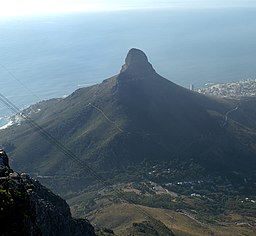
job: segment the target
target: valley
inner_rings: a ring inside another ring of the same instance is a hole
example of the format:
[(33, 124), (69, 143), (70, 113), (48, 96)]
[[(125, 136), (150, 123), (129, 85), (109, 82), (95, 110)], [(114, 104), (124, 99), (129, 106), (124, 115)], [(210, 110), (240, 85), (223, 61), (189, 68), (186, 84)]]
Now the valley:
[[(231, 206), (233, 199), (233, 204), (237, 208), (227, 207), (221, 212), (219, 199), (209, 199), (208, 197), (195, 194), (188, 195), (172, 192), (153, 182), (142, 182), (140, 183), (131, 183), (115, 185), (108, 188), (105, 188), (93, 193), (86, 191), (78, 197), (70, 198), (68, 201), (71, 207), (74, 216), (84, 216), (90, 220), (95, 227), (106, 228), (111, 228), (118, 235), (123, 235), (128, 226), (135, 222), (142, 222), (149, 219), (148, 214), (152, 215), (156, 219), (162, 222), (173, 231), (174, 235), (238, 235), (237, 233), (248, 235), (254, 235), (256, 226), (254, 216), (256, 208), (254, 203), (247, 204), (243, 212), (239, 211), (239, 206), (235, 204), (239, 201), (236, 196), (225, 196)], [(132, 203), (128, 203), (117, 198), (114, 189), (118, 189), (128, 196)], [(109, 222), (109, 213), (114, 217)], [(216, 197), (218, 193), (209, 194)], [(204, 208), (208, 209), (207, 213)]]

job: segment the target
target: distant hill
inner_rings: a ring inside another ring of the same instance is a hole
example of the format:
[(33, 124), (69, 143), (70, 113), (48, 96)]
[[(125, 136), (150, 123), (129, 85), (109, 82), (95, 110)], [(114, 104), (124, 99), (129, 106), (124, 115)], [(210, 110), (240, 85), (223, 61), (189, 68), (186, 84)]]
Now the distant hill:
[[(183, 88), (160, 76), (154, 69), (143, 52), (137, 49), (131, 49), (119, 74), (105, 80), (101, 84), (79, 89), (64, 99), (54, 99), (47, 101), (43, 101), (28, 108), (24, 112), (61, 143), (98, 172), (107, 173), (120, 170), (125, 171), (129, 166), (134, 168), (138, 165), (147, 166), (156, 163), (167, 163), (173, 171), (173, 175), (195, 178), (199, 176), (219, 175), (228, 176), (233, 173), (243, 180), (255, 178), (256, 154), (256, 100), (242, 100), (222, 99), (203, 95)], [(57, 150), (54, 144), (47, 141), (28, 125), (26, 120), (0, 131), (0, 142), (12, 155), (13, 161), (12, 166), (21, 171), (29, 171), (46, 178), (55, 178), (61, 182), (69, 183), (68, 188), (81, 188), (80, 184), (89, 184), (91, 180), (84, 169), (80, 168), (62, 153)], [(60, 187), (64, 187), (57, 184), (55, 188), (61, 191)]]

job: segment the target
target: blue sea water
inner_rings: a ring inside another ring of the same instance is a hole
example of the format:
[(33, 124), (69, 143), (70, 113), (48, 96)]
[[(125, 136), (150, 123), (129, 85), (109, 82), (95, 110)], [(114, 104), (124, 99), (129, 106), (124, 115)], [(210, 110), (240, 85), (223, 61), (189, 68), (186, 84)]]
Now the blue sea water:
[[(256, 9), (238, 8), (222, 9), (196, 9), (129, 11), (92, 13), (40, 16), (34, 17), (0, 18), (0, 92), (16, 105), (21, 108), (41, 100), (68, 95), (77, 88), (97, 83), (119, 72), (129, 49), (133, 47), (142, 49), (146, 54), (158, 73), (170, 80), (185, 87), (193, 84), (197, 87), (210, 82), (220, 82), (233, 81), (256, 76)], [(0, 103), (0, 118), (12, 114), (4, 105)]]
[(0, 127), (4, 126), (8, 121), (6, 118), (0, 118)]

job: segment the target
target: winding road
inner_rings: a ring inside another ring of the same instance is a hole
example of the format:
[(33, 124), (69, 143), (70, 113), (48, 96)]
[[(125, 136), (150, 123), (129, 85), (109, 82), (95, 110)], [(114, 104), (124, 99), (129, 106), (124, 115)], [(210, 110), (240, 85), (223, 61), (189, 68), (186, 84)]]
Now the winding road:
[(226, 112), (223, 124), (222, 123), (221, 127), (225, 127), (227, 124), (228, 120), (228, 116), (232, 113), (238, 110), (239, 109), (239, 105), (237, 105), (234, 109), (230, 110), (227, 112)]

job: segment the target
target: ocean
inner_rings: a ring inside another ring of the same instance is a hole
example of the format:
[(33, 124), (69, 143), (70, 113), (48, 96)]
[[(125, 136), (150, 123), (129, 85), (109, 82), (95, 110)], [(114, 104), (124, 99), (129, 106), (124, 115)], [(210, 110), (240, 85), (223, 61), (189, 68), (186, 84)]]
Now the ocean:
[(0, 118), (0, 127), (4, 126), (8, 121), (8, 119), (3, 117), (4, 118)]
[[(194, 9), (146, 10), (92, 13), (84, 13), (30, 17), (0, 18), (0, 92), (21, 109), (40, 100), (66, 96), (80, 87), (87, 86), (97, 83), (119, 72), (129, 49), (135, 47), (144, 51), (158, 73), (168, 79), (185, 87), (192, 84), (196, 87), (202, 87), (205, 83), (216, 82), (225, 82), (256, 77), (256, 9), (240, 8), (225, 8), (221, 9)], [(6, 123), (6, 117), (13, 114), (0, 102), (0, 126)]]

